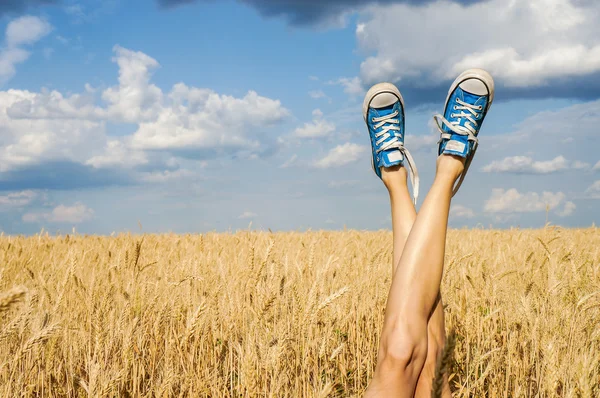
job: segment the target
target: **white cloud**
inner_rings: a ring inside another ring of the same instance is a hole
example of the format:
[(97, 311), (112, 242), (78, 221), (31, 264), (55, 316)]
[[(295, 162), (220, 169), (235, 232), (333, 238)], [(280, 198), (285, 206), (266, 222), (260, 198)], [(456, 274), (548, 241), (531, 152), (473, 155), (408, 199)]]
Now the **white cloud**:
[(11, 116), (11, 109), (31, 102), (47, 94), (35, 94), (27, 91), (13, 90), (0, 91), (0, 129), (2, 129), (2, 136), (0, 140), (0, 157), (2, 161), (0, 165), (0, 173), (17, 168), (50, 161), (63, 160), (82, 162), (99, 148), (103, 148), (106, 142), (105, 129), (105, 124), (99, 121), (75, 119), (25, 118)]
[(532, 163), (531, 167), (534, 172), (542, 174), (546, 174), (567, 169), (569, 166), (568, 161), (562, 156), (558, 156), (553, 159), (549, 161), (536, 161)]
[[(482, 137), (478, 156), (485, 166), (481, 169), (485, 171), (537, 174), (552, 171), (590, 170), (591, 159), (598, 160), (593, 148), (600, 146), (600, 139), (597, 133), (597, 127), (600, 122), (600, 100), (577, 104), (554, 110), (541, 111), (518, 123), (511, 132)], [(559, 154), (565, 151), (569, 152), (573, 159), (564, 160), (565, 156), (537, 160), (530, 155), (524, 156), (513, 156), (515, 148), (535, 148), (538, 154)], [(576, 144), (567, 147), (564, 143), (565, 131), (569, 131), (568, 137)], [(502, 155), (511, 155), (501, 161), (491, 159), (503, 158)]]
[(157, 115), (160, 111), (163, 94), (160, 88), (150, 83), (152, 71), (160, 66), (158, 62), (146, 54), (129, 50), (115, 45), (113, 61), (119, 65), (119, 86), (111, 87), (103, 92), (102, 97), (109, 105), (106, 110), (111, 120), (132, 123), (137, 123), (155, 120)]
[(576, 209), (576, 204), (571, 201), (567, 201), (562, 211), (557, 211), (557, 214), (562, 217), (565, 217), (571, 215)]
[(361, 95), (365, 93), (361, 79), (358, 77), (346, 78), (348, 77), (343, 77), (333, 81), (329, 81), (328, 84), (340, 85), (344, 88), (344, 92), (351, 95)]
[(345, 143), (330, 150), (326, 156), (314, 163), (314, 167), (321, 168), (340, 167), (352, 163), (356, 161), (366, 152), (367, 148), (363, 146), (352, 143)]
[(330, 122), (323, 118), (323, 113), (318, 109), (313, 110), (313, 121), (306, 123), (301, 127), (299, 127), (294, 131), (294, 135), (301, 138), (314, 138), (323, 137), (335, 131), (336, 127), (334, 123)]
[(597, 180), (588, 187), (585, 192), (589, 197), (594, 198), (600, 198), (600, 180)]
[[(241, 98), (217, 94), (213, 90), (190, 87), (178, 82), (167, 95), (151, 82), (152, 71), (159, 66), (157, 61), (145, 54), (115, 46), (113, 61), (119, 66), (119, 84), (99, 93), (88, 84), (83, 92), (66, 96), (59, 92), (44, 89), (38, 93), (21, 90), (0, 91), (0, 158), (4, 159), (0, 166), (0, 171), (12, 170), (20, 167), (52, 161), (70, 161), (97, 167), (131, 167), (148, 164), (147, 150), (153, 150), (154, 158), (162, 155), (155, 150), (204, 149), (228, 148), (234, 151), (259, 151), (271, 139), (263, 131), (287, 117), (289, 113), (279, 101), (260, 96), (252, 90)], [(133, 135), (110, 139), (105, 131), (107, 122), (118, 124), (125, 123), (138, 125)]]
[(51, 214), (49, 220), (53, 222), (72, 223), (80, 223), (92, 219), (94, 214), (93, 210), (80, 203), (76, 203), (75, 205), (71, 206), (60, 205), (53, 209)]
[(163, 183), (173, 181), (177, 181), (186, 179), (194, 177), (196, 174), (190, 170), (184, 169), (180, 169), (172, 171), (169, 170), (145, 173), (142, 174), (141, 180), (146, 182), (153, 183)]
[(25, 213), (22, 217), (22, 221), (26, 223), (34, 223), (39, 222), (39, 221), (41, 218), (39, 213)]
[(255, 213), (250, 211), (244, 211), (239, 217), (238, 215), (238, 219), (250, 219), (258, 217), (259, 216)]
[(46, 21), (40, 18), (33, 16), (22, 16), (10, 22), (6, 28), (5, 39), (7, 46), (12, 48), (24, 45), (31, 45), (50, 33), (52, 29), (51, 25)]
[(558, 156), (551, 160), (547, 161), (535, 161), (531, 158), (526, 156), (511, 156), (499, 161), (494, 161), (482, 168), (483, 172), (508, 173), (522, 173), (543, 174), (547, 174), (565, 170), (569, 168), (570, 166), (569, 162), (562, 156)]
[(473, 65), (477, 65), (490, 71), (495, 76), (504, 80), (507, 86), (538, 86), (546, 83), (549, 79), (567, 76), (579, 76), (593, 73), (600, 70), (600, 45), (589, 47), (582, 45), (566, 45), (555, 49), (548, 49), (544, 52), (525, 55), (512, 47), (501, 48), (467, 55), (453, 66), (446, 74), (446, 78), (453, 78)]
[(8, 210), (12, 208), (16, 208), (23, 207), (29, 205), (32, 201), (36, 199), (38, 195), (36, 192), (29, 190), (17, 192), (11, 192), (4, 195), (0, 195), (0, 211), (4, 210)]
[[(475, 66), (486, 68), (499, 80), (508, 86), (541, 86), (553, 79), (586, 75), (600, 71), (600, 27), (597, 23), (600, 13), (600, 4), (591, 1), (547, 0), (516, 1), (512, 0), (493, 0), (466, 5), (442, 0), (425, 5), (395, 4), (387, 6), (380, 5), (368, 7), (365, 13), (366, 20), (356, 27), (356, 35), (362, 50), (376, 53), (361, 64), (361, 78), (368, 83), (384, 80), (397, 80), (424, 77), (431, 83), (454, 77), (463, 70)], [(413, 40), (404, 40), (399, 47), (397, 38), (412, 37), (417, 30), (420, 34)], [(457, 47), (456, 40), (459, 35), (462, 45)], [(457, 27), (469, 26), (466, 30)]]
[(148, 159), (146, 155), (143, 151), (133, 149), (126, 145), (123, 141), (115, 140), (111, 140), (106, 143), (104, 153), (90, 158), (85, 163), (96, 168), (101, 168), (123, 166), (128, 166), (128, 167), (146, 164), (148, 163)]
[[(573, 142), (579, 142), (583, 136), (596, 136), (597, 125), (600, 121), (600, 114), (597, 109), (600, 109), (600, 100), (595, 100), (562, 108), (555, 110), (539, 112), (525, 119), (517, 125), (517, 131), (506, 142), (512, 144), (516, 141), (521, 141), (523, 136), (536, 137), (544, 137), (545, 140), (551, 137), (557, 140), (565, 140), (565, 131), (570, 131), (569, 138), (573, 138)], [(559, 148), (565, 148), (561, 143), (557, 143)], [(577, 129), (572, 129), (575, 124)]]
[(593, 170), (600, 170), (600, 161), (599, 161), (594, 165)]
[(545, 211), (547, 207), (551, 210), (555, 209), (566, 200), (564, 192), (543, 192), (541, 195), (535, 192), (520, 193), (514, 188), (506, 190), (498, 188), (492, 190), (491, 196), (485, 203), (484, 210), (489, 213), (500, 214), (525, 213)]
[(437, 143), (439, 140), (439, 133), (436, 132), (435, 134), (422, 135), (418, 135), (410, 134), (406, 136), (405, 142), (405, 146), (411, 153), (416, 152), (422, 150), (430, 150), (437, 149)]
[(455, 218), (474, 218), (476, 214), (473, 210), (467, 207), (460, 205), (452, 205), (450, 211), (450, 217)]
[(279, 101), (260, 96), (255, 91), (250, 91), (242, 98), (220, 95), (209, 89), (198, 89), (179, 83), (173, 87), (170, 97), (172, 104), (168, 106), (162, 106), (154, 120), (140, 123), (138, 131), (133, 135), (132, 144), (135, 149), (159, 149), (210, 148), (255, 148), (261, 144), (248, 135), (253, 129), (263, 129), (279, 122), (290, 114)]
[(591, 165), (589, 163), (580, 161), (575, 161), (571, 164), (571, 168), (577, 170), (586, 170), (590, 169)]
[(37, 223), (45, 221), (55, 223), (63, 223), (76, 224), (91, 220), (94, 216), (94, 211), (83, 204), (78, 202), (71, 206), (60, 205), (54, 208), (51, 212), (41, 213), (27, 213), (22, 216), (22, 220), (27, 223)]
[(309, 96), (314, 99), (327, 98), (326, 94), (321, 90), (312, 90), (314, 91), (309, 91)]
[(29, 58), (30, 52), (22, 47), (33, 44), (49, 34), (52, 29), (51, 25), (46, 21), (40, 18), (32, 16), (23, 16), (13, 20), (7, 26), (5, 34), (5, 46), (0, 52), (0, 81), (6, 81), (16, 74), (16, 65), (25, 61)]
[(297, 154), (294, 154), (288, 158), (284, 163), (279, 166), (281, 168), (288, 168), (296, 164), (296, 162), (298, 158)]

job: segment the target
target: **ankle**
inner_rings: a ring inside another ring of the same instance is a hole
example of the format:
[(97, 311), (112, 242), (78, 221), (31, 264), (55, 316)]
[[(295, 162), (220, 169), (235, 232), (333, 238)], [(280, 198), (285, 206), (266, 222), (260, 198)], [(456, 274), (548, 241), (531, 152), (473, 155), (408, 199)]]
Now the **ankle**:
[(390, 193), (394, 192), (401, 189), (407, 189), (407, 172), (405, 168), (400, 166), (387, 167), (389, 168), (381, 167), (381, 177), (384, 184)]
[(442, 178), (456, 180), (460, 174), (464, 171), (464, 164), (466, 159), (462, 157), (450, 155), (444, 155), (444, 154), (438, 157), (436, 165), (436, 178)]

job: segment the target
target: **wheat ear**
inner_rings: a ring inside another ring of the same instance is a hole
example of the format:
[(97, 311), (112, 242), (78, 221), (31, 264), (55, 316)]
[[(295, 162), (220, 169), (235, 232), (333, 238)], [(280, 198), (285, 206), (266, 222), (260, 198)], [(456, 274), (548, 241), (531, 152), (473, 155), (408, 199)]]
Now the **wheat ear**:
[(4, 294), (0, 298), (0, 313), (2, 313), (9, 310), (23, 299), (27, 291), (24, 287), (17, 287)]

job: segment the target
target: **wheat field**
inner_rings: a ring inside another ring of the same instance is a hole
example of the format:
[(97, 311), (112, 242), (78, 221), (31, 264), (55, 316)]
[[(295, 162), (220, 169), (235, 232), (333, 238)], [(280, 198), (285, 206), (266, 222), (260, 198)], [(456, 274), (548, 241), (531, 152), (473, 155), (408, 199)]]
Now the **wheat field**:
[[(391, 274), (391, 233), (352, 231), (289, 233), (243, 231), (228, 234), (178, 235), (60, 236), (0, 237), (0, 397), (327, 397), (360, 396), (373, 374), (378, 341)], [(453, 357), (447, 371), (455, 397), (600, 397), (600, 233), (596, 228), (576, 230), (549, 227), (541, 230), (453, 230), (449, 232), (442, 290), (446, 307), (447, 329), (456, 333)]]

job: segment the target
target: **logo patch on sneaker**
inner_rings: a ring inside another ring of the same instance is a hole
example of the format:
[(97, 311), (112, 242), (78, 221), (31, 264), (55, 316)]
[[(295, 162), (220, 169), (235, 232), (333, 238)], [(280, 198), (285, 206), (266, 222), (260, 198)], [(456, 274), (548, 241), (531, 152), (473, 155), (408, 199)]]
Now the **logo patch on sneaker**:
[(459, 152), (464, 152), (465, 148), (465, 144), (461, 142), (453, 140), (451, 140), (447, 142), (447, 143), (444, 150), (447, 150)]
[(391, 162), (401, 161), (403, 159), (402, 155), (398, 150), (397, 152), (393, 152), (388, 154), (388, 160)]

